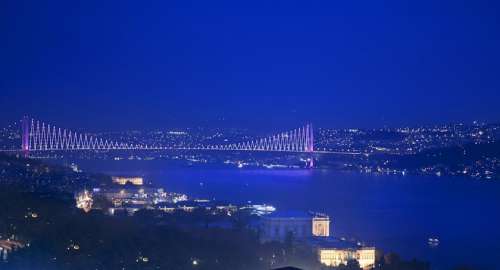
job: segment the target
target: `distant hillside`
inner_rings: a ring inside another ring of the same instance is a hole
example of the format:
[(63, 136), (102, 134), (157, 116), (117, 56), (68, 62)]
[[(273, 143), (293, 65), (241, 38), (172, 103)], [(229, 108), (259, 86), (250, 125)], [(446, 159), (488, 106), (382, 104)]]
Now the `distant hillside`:
[(414, 155), (406, 156), (400, 159), (396, 164), (406, 167), (418, 167), (435, 164), (451, 165), (469, 163), (488, 158), (500, 158), (500, 145), (499, 141), (494, 143), (484, 144), (469, 144), (462, 147), (455, 147), (436, 149), (428, 150)]
[(500, 142), (477, 144), (468, 144), (462, 147), (454, 147), (429, 150), (418, 154), (400, 157), (391, 162), (391, 167), (402, 168), (410, 170), (430, 170), (446, 172), (452, 174), (466, 174), (471, 176), (499, 178), (500, 160)]
[(26, 191), (51, 192), (56, 192), (71, 193), (86, 186), (97, 186), (110, 184), (112, 180), (108, 176), (97, 174), (81, 173), (75, 172), (69, 168), (63, 166), (46, 164), (36, 159), (28, 159), (12, 155), (8, 155), (0, 154), (0, 184), (20, 188)]

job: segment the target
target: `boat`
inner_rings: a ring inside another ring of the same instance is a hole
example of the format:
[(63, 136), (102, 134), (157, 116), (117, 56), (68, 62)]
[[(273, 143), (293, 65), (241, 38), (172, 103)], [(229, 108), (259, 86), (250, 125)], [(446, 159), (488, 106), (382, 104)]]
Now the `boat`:
[(429, 238), (428, 241), (428, 245), (432, 247), (436, 247), (439, 246), (440, 242), (441, 241), (437, 238)]

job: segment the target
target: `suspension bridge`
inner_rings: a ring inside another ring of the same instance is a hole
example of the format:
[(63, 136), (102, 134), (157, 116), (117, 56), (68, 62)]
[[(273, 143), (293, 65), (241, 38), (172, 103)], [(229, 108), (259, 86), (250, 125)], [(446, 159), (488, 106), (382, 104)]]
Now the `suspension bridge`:
[(299, 128), (257, 139), (233, 143), (214, 144), (190, 146), (178, 146), (154, 144), (148, 144), (124, 142), (108, 139), (100, 138), (99, 136), (77, 132), (67, 129), (60, 128), (37, 120), (25, 117), (21, 121), (21, 127), (22, 131), (21, 140), (21, 149), (5, 150), (0, 150), (0, 152), (17, 152), (21, 151), (26, 157), (30, 156), (30, 152), (73, 151), (102, 151), (125, 150), (152, 150), (165, 151), (169, 150), (200, 151), (223, 151), (246, 152), (280, 152), (287, 153), (308, 154), (310, 163), (309, 166), (312, 167), (314, 161), (313, 154), (325, 154), (358, 155), (362, 153), (347, 152), (319, 151), (315, 149), (314, 138), (314, 130), (312, 124), (307, 124)]
[(130, 143), (100, 138), (96, 136), (64, 129), (32, 119), (24, 118), (22, 121), (22, 138), (21, 149), (26, 155), (33, 151), (62, 151), (85, 150), (101, 150), (105, 151), (116, 150), (199, 150), (222, 151), (250, 151), (273, 152), (308, 153), (316, 153), (320, 151), (314, 151), (314, 131), (312, 125), (308, 124), (300, 128), (258, 139), (234, 143), (184, 147)]

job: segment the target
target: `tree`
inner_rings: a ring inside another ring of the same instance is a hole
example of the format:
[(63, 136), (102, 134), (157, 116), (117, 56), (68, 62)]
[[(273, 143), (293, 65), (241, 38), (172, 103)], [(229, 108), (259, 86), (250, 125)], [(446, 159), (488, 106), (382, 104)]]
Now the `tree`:
[(345, 264), (340, 264), (339, 266), (335, 267), (333, 267), (333, 269), (338, 270), (361, 270), (361, 268), (358, 261), (357, 260), (351, 259)]

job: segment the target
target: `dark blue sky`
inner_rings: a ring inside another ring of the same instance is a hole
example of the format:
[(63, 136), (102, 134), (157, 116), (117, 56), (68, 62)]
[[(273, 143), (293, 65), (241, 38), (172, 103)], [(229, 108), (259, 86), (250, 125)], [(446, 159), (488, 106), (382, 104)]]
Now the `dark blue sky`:
[(150, 128), (204, 124), (223, 126), (274, 127), (294, 127), (310, 121), (317, 125), (333, 127), (371, 127), (481, 120), (500, 121), (500, 65), (500, 11), (498, 1), (220, 1), (37, 1), (7, 0), (0, 3), (1, 50), (0, 55), (1, 124), (11, 122), (26, 114), (66, 127), (96, 129)]

